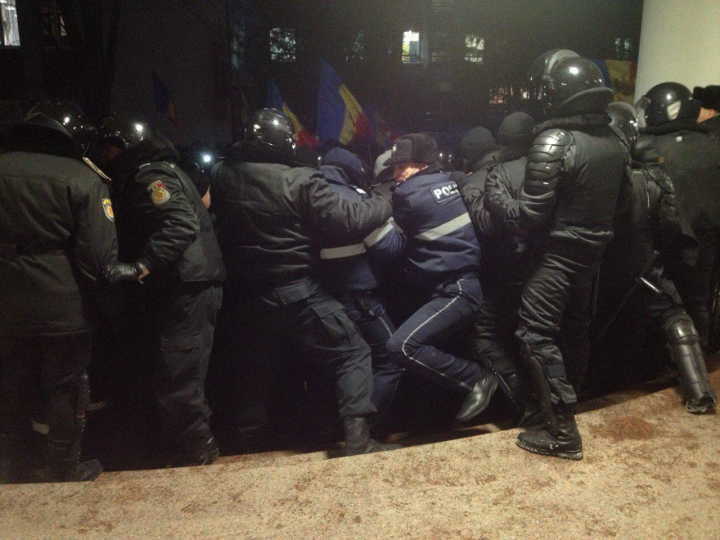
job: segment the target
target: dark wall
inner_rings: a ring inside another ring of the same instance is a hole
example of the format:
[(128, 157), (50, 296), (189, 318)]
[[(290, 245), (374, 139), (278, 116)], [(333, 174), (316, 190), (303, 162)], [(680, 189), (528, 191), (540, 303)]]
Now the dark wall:
[[(250, 54), (260, 51), (264, 58), (252, 60), (256, 79), (262, 81), (274, 75), (287, 101), (310, 128), (314, 122), (318, 63), (322, 57), (330, 62), (359, 101), (383, 110), (391, 123), (410, 129), (443, 129), (443, 124), (476, 123), (493, 112), (486, 102), (499, 86), (518, 91), (524, 82), (527, 69), (539, 54), (552, 48), (569, 48), (584, 56), (601, 59), (616, 59), (615, 38), (629, 38), (631, 46), (627, 59), (636, 60), (642, 13), (642, 0), (524, 0), (457, 0), (453, 2), (410, 0), (340, 0), (332, 2), (267, 0), (257, 3), (263, 14), (264, 31), (253, 34), (264, 46), (250, 44), (247, 50)], [(441, 39), (448, 56), (443, 62), (417, 66), (403, 65), (401, 59), (402, 32), (411, 28), (427, 35), (430, 49)], [(296, 28), (298, 38), (298, 60), (293, 64), (272, 64), (266, 46), (269, 29), (276, 26)], [(464, 62), (464, 38), (470, 32), (485, 37), (485, 60), (482, 66)], [(346, 49), (361, 29), (365, 37), (365, 56), (363, 61), (346, 62)], [(259, 102), (264, 98), (263, 89), (255, 90)]]

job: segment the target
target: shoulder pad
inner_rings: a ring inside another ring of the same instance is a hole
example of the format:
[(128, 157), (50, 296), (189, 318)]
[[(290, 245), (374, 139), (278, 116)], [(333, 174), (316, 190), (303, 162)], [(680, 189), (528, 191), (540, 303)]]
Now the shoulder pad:
[(562, 159), (570, 146), (574, 143), (574, 139), (570, 131), (554, 128), (542, 132), (539, 136), (536, 137), (531, 146), (528, 153), (528, 161), (535, 162), (542, 162), (557, 161)]
[(109, 184), (111, 183), (111, 178), (105, 174), (102, 170), (87, 157), (82, 157), (82, 161), (91, 169), (102, 179), (104, 183)]

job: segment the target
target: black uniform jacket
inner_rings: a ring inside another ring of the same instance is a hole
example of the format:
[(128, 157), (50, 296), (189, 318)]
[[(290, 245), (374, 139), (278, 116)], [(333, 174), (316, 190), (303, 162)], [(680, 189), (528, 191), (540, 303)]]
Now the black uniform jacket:
[(646, 144), (662, 157), (664, 166), (671, 178), (675, 188), (678, 209), (690, 223), (695, 233), (703, 231), (720, 229), (720, 144), (708, 134), (706, 127), (691, 120), (679, 120), (643, 130), (654, 137)]
[(309, 168), (295, 168), (280, 164), (246, 162), (234, 157), (217, 165), (213, 170), (212, 192), (214, 209), (220, 221), (220, 239), (230, 279), (271, 287), (306, 277), (315, 273), (319, 252), (315, 240), (321, 237), (344, 242), (358, 243), (391, 216), (391, 205), (377, 196), (364, 201), (350, 202), (331, 189), (318, 170)]
[(102, 268), (117, 259), (117, 243), (113, 211), (108, 188), (91, 168), (79, 160), (45, 154), (13, 151), (0, 155), (0, 336), (54, 335), (78, 333), (89, 330), (91, 296)]
[(219, 247), (210, 218), (197, 191), (188, 176), (172, 162), (151, 162), (140, 165), (117, 197), (117, 209), (121, 259), (132, 263), (141, 258), (147, 262), (150, 272), (148, 283), (175, 278), (182, 282), (221, 281), (225, 279), (225, 269)]

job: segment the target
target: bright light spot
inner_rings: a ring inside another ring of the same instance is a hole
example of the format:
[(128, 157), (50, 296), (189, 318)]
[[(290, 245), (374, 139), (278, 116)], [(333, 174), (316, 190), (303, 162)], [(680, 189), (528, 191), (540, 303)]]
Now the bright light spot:
[(669, 93), (666, 95), (666, 99), (669, 101), (673, 99), (673, 97), (671, 93)]
[(205, 163), (210, 163), (212, 160), (212, 156), (209, 154), (203, 154), (202, 157), (202, 161)]
[(69, 116), (66, 116), (63, 120), (63, 124), (68, 124), (70, 121), (71, 120)]
[(278, 119), (273, 119), (273, 124), (277, 126), (278, 124), (279, 126), (279, 122)]
[(573, 66), (569, 68), (569, 72), (573, 75), (577, 75), (579, 74), (579, 70), (577, 67)]
[(137, 122), (134, 126), (135, 130), (140, 133), (143, 132), (144, 128), (142, 124), (138, 123)]

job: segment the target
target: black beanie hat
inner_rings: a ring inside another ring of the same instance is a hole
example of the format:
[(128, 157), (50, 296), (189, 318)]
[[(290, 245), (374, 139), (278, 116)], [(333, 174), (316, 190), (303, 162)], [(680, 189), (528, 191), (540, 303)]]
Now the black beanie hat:
[(523, 112), (514, 112), (505, 117), (500, 126), (498, 136), (499, 143), (505, 145), (518, 146), (527, 145), (531, 143), (533, 136), (533, 129), (535, 125), (534, 119), (529, 115)]
[(463, 158), (467, 159), (470, 163), (474, 163), (488, 153), (496, 148), (496, 143), (491, 133), (487, 128), (481, 127), (476, 127), (465, 134), (461, 140), (460, 144), (460, 148)]
[(712, 86), (700, 87), (695, 87), (693, 90), (693, 98), (701, 102), (703, 108), (712, 109), (720, 111), (720, 86), (716, 85), (710, 85)]

